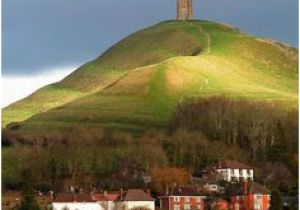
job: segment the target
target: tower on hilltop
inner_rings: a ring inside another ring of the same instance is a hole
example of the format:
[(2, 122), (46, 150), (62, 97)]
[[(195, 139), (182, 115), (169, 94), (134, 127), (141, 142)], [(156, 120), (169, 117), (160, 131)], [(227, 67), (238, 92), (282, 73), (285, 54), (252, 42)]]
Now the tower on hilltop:
[(177, 20), (188, 20), (193, 18), (193, 0), (177, 0)]

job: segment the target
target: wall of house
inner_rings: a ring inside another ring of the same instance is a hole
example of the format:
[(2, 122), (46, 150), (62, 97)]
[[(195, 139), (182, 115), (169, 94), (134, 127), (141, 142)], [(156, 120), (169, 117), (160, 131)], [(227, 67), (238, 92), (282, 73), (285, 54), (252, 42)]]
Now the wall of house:
[[(238, 210), (242, 209), (247, 210), (259, 209), (260, 210), (268, 210), (270, 206), (270, 195), (254, 194), (249, 194), (251, 195), (241, 196), (232, 196), (231, 201), (231, 206), (232, 210)], [(259, 207), (254, 205), (257, 201), (257, 204), (261, 204), (261, 208), (257, 208)], [(260, 199), (258, 199), (258, 196), (260, 196)]]
[(129, 209), (140, 208), (146, 208), (150, 210), (155, 210), (155, 205), (154, 201), (125, 201), (125, 203), (126, 209), (131, 210)]
[(104, 210), (113, 210), (115, 205), (116, 204), (112, 201), (98, 201), (98, 204), (102, 206)]
[(168, 210), (184, 210), (188, 207), (191, 209), (200, 209), (198, 210), (204, 209), (204, 204), (203, 197), (199, 196), (168, 196), (170, 197), (165, 197), (160, 199), (161, 203), (161, 208)]
[(169, 210), (170, 209), (169, 204), (169, 197), (160, 197), (160, 208), (165, 210)]
[(229, 168), (225, 169), (218, 169), (216, 170), (224, 179), (225, 180), (229, 182), (236, 180), (239, 181), (243, 180), (247, 180), (249, 179), (253, 181), (253, 169), (232, 169)]
[(56, 202), (52, 203), (53, 210), (64, 210), (66, 207), (69, 210), (104, 210), (98, 203), (82, 202), (76, 202), (68, 203), (70, 202), (62, 203), (64, 202), (54, 203)]

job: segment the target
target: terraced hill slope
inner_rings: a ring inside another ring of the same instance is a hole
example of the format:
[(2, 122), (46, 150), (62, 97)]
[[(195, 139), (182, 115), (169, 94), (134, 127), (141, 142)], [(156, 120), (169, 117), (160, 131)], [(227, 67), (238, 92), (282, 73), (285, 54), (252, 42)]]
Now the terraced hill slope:
[(270, 40), (256, 37), (243, 33), (228, 25), (196, 20), (194, 21), (167, 21), (137, 32), (124, 39), (115, 45), (98, 58), (82, 66), (60, 82), (46, 87), (39, 90), (27, 98), (9, 106), (3, 110), (3, 125), (5, 126), (13, 122), (20, 122), (20, 126), (14, 132), (27, 136), (54, 131), (64, 131), (68, 128), (81, 123), (89, 126), (118, 128), (135, 132), (141, 132), (150, 128), (163, 129), (167, 127), (174, 108), (179, 101), (194, 97), (207, 97), (217, 95), (223, 95), (236, 98), (246, 98), (276, 103), (281, 109), (297, 109), (298, 99), (298, 50), (289, 46)]

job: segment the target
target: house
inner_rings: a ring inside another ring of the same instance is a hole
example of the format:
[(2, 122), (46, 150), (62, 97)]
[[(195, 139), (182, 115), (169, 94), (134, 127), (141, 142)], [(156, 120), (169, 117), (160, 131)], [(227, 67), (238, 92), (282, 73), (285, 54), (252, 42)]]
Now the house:
[(100, 205), (88, 194), (77, 194), (71, 193), (73, 194), (58, 194), (54, 200), (52, 202), (52, 209), (55, 210), (104, 210), (101, 205)]
[(222, 199), (219, 198), (219, 199), (212, 200), (210, 203), (210, 209), (217, 210), (229, 210), (229, 204), (226, 200)]
[(114, 210), (123, 210), (140, 209), (155, 210), (155, 202), (151, 195), (149, 190), (147, 194), (143, 190), (137, 189), (130, 189), (127, 191), (120, 190), (120, 192), (110, 193), (105, 192), (103, 193), (79, 194), (60, 194), (53, 200), (52, 204), (53, 210)]
[(149, 189), (147, 193), (140, 189), (129, 189), (128, 191), (124, 192), (121, 191), (120, 194), (121, 195), (120, 200), (115, 205), (115, 209), (117, 210), (121, 209), (123, 210), (140, 209), (155, 210), (155, 201), (151, 195)]
[(159, 197), (160, 201), (160, 207), (161, 209), (170, 210), (200, 210), (204, 209), (204, 201), (205, 197), (198, 194), (197, 191), (190, 187), (175, 187), (171, 192)]
[(258, 183), (252, 182), (243, 182), (243, 187), (239, 190), (233, 195), (231, 197), (231, 201), (230, 205), (232, 210), (241, 210), (239, 209), (246, 210), (268, 210), (270, 206), (271, 197), (269, 192), (268, 189), (263, 186), (259, 185)]
[(223, 160), (225, 161), (220, 161), (217, 163), (213, 165), (208, 167), (201, 171), (201, 175), (205, 177), (215, 176), (217, 175), (219, 180), (220, 179), (229, 182), (235, 182), (244, 181), (248, 180), (253, 181), (254, 177), (254, 173), (253, 168), (237, 161), (233, 160)]

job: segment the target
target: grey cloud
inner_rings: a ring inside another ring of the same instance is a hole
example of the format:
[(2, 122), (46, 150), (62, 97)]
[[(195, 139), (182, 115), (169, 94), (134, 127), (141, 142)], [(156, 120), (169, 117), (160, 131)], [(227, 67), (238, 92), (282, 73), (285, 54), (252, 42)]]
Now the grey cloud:
[[(2, 70), (4, 75), (21, 74), (34, 74), (51, 67), (56, 66), (83, 63), (98, 56), (108, 47), (125, 36), (139, 29), (161, 21), (175, 18), (175, 10), (176, 0), (62, 0), (2, 0), (2, 60), (3, 66)], [(275, 39), (298, 46), (298, 0), (194, 0), (196, 17), (202, 19), (206, 19), (230, 23), (246, 32)]]

